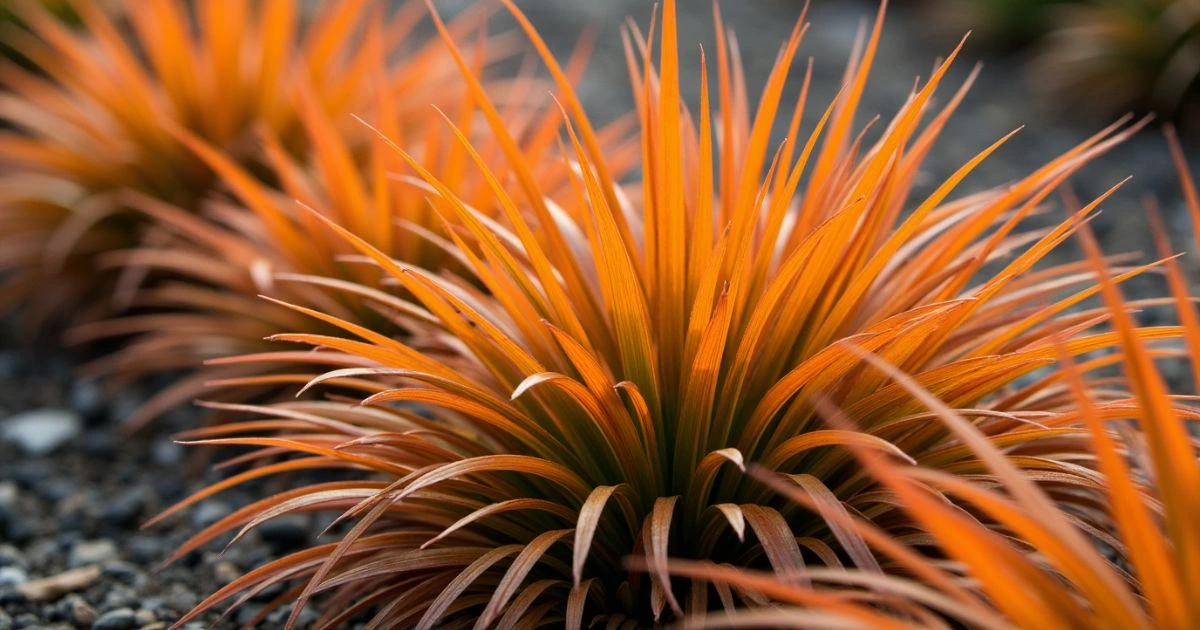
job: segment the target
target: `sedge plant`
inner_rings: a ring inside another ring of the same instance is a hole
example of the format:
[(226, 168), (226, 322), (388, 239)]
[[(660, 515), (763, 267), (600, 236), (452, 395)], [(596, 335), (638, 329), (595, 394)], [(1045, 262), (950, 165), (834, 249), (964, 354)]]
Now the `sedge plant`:
[[(955, 188), (1008, 138), (985, 148), (927, 195), (911, 200), (914, 178), (967, 89), (965, 84), (936, 108), (932, 101), (956, 55), (952, 53), (875, 134), (854, 119), (878, 50), (884, 8), (852, 58), (843, 89), (810, 128), (801, 130), (811, 74), (806, 71), (797, 101), (784, 103), (782, 93), (807, 26), (801, 16), (753, 108), (734, 42), (716, 14), (715, 59), (703, 57), (698, 110), (681, 103), (676, 2), (666, 1), (657, 38), (628, 29), (624, 40), (641, 131), (640, 182), (619, 180), (567, 77), (521, 10), (505, 1), (553, 77), (566, 128), (557, 156), (574, 174), (566, 191), (544, 191), (468, 59), (438, 17), (436, 23), (502, 156), (496, 162), (475, 151), (471, 134), (446, 121), (495, 196), (500, 218), (487, 218), (400, 143), (393, 150), (420, 177), (463, 268), (438, 271), (398, 261), (346, 227), (313, 212), (377, 267), (402, 307), (427, 313), (412, 332), (440, 339), (450, 352), (436, 355), (312, 304), (292, 304), (291, 309), (341, 333), (291, 332), (273, 337), (335, 354), (349, 365), (312, 379), (303, 390), (337, 386), (330, 398), (227, 407), (254, 417), (188, 433), (199, 443), (251, 447), (233, 463), (252, 465), (166, 511), (161, 519), (234, 485), (304, 470), (339, 469), (340, 480), (298, 485), (251, 503), (199, 533), (172, 557), (285, 514), (336, 510), (336, 538), (255, 568), (204, 600), (180, 624), (226, 601), (236, 606), (283, 584), (261, 613), (291, 604), (292, 619), (315, 598), (323, 602), (319, 628), (364, 618), (374, 627), (640, 626), (719, 610), (770, 606), (772, 598), (703, 578), (673, 579), (669, 557), (799, 575), (813, 567), (891, 568), (890, 561), (842, 524), (847, 517), (869, 522), (883, 539), (924, 546), (937, 533), (856, 460), (855, 448), (912, 462), (947, 478), (1002, 482), (973, 449), (978, 440), (1004, 451), (1015, 472), (1088, 531), (1106, 531), (1109, 518), (1089, 508), (1102, 488), (1068, 381), (1038, 372), (1068, 355), (1089, 371), (1112, 365), (1125, 336), (1147, 344), (1180, 336), (1178, 327), (1106, 328), (1113, 312), (1078, 306), (1102, 290), (1087, 262), (1037, 265), (1088, 221), (1103, 197), (1042, 230), (1021, 227), (1070, 175), (1137, 128), (1109, 127), (1007, 187), (959, 196)], [(749, 462), (796, 478), (818, 501), (817, 513), (800, 509), (742, 472)], [(971, 427), (971, 441), (890, 376), (871, 367), (867, 355), (896, 366)], [(1133, 413), (1128, 397), (1095, 383), (1093, 394), (1098, 414), (1116, 419)], [(855, 425), (829, 428), (817, 408), (825, 403), (845, 410)], [(920, 616), (920, 605), (886, 592), (883, 604)], [(971, 586), (959, 586), (978, 618), (992, 615)], [(1112, 282), (1137, 276), (1148, 266), (1122, 267)], [(787, 139), (774, 151), (769, 140), (779, 127)], [(644, 558), (643, 569), (625, 567), (628, 557)]]
[[(259, 130), (266, 167), (257, 173), (211, 143), (185, 130), (177, 130), (178, 139), (216, 174), (220, 191), (204, 201), (199, 214), (144, 194), (125, 192), (124, 201), (168, 237), (107, 255), (108, 261), (127, 275), (157, 277), (157, 282), (131, 288), (130, 311), (73, 327), (65, 338), (78, 345), (116, 337), (121, 347), (84, 365), (80, 373), (114, 384), (170, 372), (182, 374), (124, 421), (125, 429), (132, 430), (219, 385), (223, 400), (248, 400), (306, 382), (332, 366), (359, 366), (340, 354), (283, 349), (266, 339), (275, 332), (305, 327), (310, 319), (270, 300), (306, 303), (388, 334), (405, 335), (420, 329), (432, 316), (382, 291), (367, 288), (380, 279), (378, 269), (355, 258), (353, 248), (309, 213), (312, 209), (364, 236), (371, 245), (393, 257), (432, 270), (466, 266), (447, 239), (437, 212), (427, 204), (428, 187), (413, 184), (413, 175), (387, 143), (346, 138), (310, 89), (300, 90), (296, 107), (309, 148), (301, 159), (292, 155), (277, 136)], [(422, 113), (399, 111), (391, 95), (379, 90), (369, 121), (388, 137), (406, 137), (423, 164), (459, 191), (464, 202), (487, 218), (499, 215), (490, 186), (469, 164), (469, 154), (443, 124), (437, 107)], [(553, 150), (562, 119), (537, 106), (531, 92), (544, 90), (544, 82), (526, 72), (514, 79), (488, 83), (501, 100), (503, 113), (539, 187), (550, 191), (568, 185), (570, 170), (557, 159), (544, 159)], [(601, 139), (617, 173), (625, 173), (636, 154), (636, 146), (627, 141), (628, 118), (601, 131)], [(470, 129), (476, 114), (471, 95), (460, 88), (457, 103), (447, 92), (439, 95), (448, 116), (454, 116), (460, 129)], [(472, 67), (482, 73), (491, 56), (486, 37), (472, 47)], [(584, 39), (568, 65), (567, 74), (573, 78), (585, 67), (590, 45)], [(492, 157), (502, 155), (502, 148), (488, 137), (477, 134), (477, 150)], [(375, 54), (367, 75), (381, 80), (388, 72), (384, 55)], [(437, 352), (437, 338), (413, 336), (408, 342), (429, 352)], [(382, 50), (381, 33), (376, 29), (367, 34), (364, 49)], [(439, 123), (420, 127), (422, 119)]]
[[(1183, 408), (1155, 359), (1162, 355), (1140, 339), (1130, 303), (1122, 295), (1091, 234), (1084, 229), (1081, 241), (1102, 290), (1102, 302), (1121, 341), (1115, 351), (1130, 405), (1126, 415), (1109, 414), (1081, 365), (1064, 352), (1056, 373), (1067, 386), (1079, 428), (1089, 436), (1088, 452), (1095, 460), (1090, 502), (1065, 507), (1016, 464), (1016, 457), (981, 433), (971, 420), (939, 400), (913, 378), (875, 355), (863, 356), (919, 400), (973, 452), (988, 478), (956, 475), (850, 444), (869, 475), (894, 493), (896, 503), (924, 524), (927, 539), (918, 543), (887, 536), (861, 515), (839, 515), (838, 524), (848, 536), (889, 559), (888, 572), (871, 572), (838, 565), (805, 572), (803, 584), (780, 576), (691, 561), (673, 563), (674, 575), (721, 584), (721, 588), (767, 596), (780, 605), (772, 609), (690, 619), (685, 627), (810, 627), (814, 624), (906, 628), (944, 627), (948, 619), (966, 627), (1015, 628), (1184, 628), (1200, 617), (1200, 530), (1193, 515), (1200, 500), (1200, 462), (1193, 424), (1197, 417), (1193, 398)], [(1182, 263), (1170, 256), (1163, 266), (1184, 337), (1179, 345), (1194, 381), (1189, 386), (1200, 392), (1200, 320)], [(793, 476), (755, 466), (751, 474), (809, 512), (825, 514), (821, 498)], [(1194, 229), (1200, 227), (1200, 198), (1174, 132), (1167, 131)], [(1167, 256), (1172, 247), (1154, 206), (1147, 208), (1158, 251)], [(834, 404), (825, 403), (822, 410), (830, 426), (853, 429), (854, 419)], [(1109, 525), (1102, 531), (1079, 526), (1081, 509)], [(908, 609), (888, 605), (884, 593), (905, 598)]]
[(1191, 0), (1092, 0), (1057, 7), (1031, 67), (1036, 83), (1057, 103), (1103, 115), (1135, 109), (1153, 112), (1168, 120), (1173, 119), (1189, 126), (1194, 124), (1200, 107), (1200, 3)]
[[(279, 152), (305, 158), (313, 140), (298, 106), (301, 102), (327, 118), (359, 156), (369, 138), (349, 114), (369, 115), (375, 103), (385, 99), (400, 122), (426, 115), (429, 102), (441, 102), (454, 71), (436, 43), (415, 36), (424, 9), (414, 2), (392, 13), (384, 3), (367, 0), (326, 3), (311, 12), (301, 0), (124, 0), (112, 3), (70, 0), (71, 13), (81, 22), (76, 28), (38, 1), (5, 3), (21, 24), (4, 29), (5, 44), (20, 50), (29, 67), (0, 60), (0, 302), (7, 313), (20, 309), (31, 329), (46, 331), (58, 326), (90, 321), (126, 308), (145, 274), (122, 267), (125, 251), (143, 246), (162, 247), (171, 236), (128, 202), (132, 195), (165, 202), (197, 215), (221, 183), (216, 171), (183, 140), (189, 137), (209, 145), (259, 178), (279, 183), (260, 138), (270, 136)], [(378, 46), (359, 46), (366, 38), (378, 39)], [(406, 124), (398, 133), (414, 133)]]

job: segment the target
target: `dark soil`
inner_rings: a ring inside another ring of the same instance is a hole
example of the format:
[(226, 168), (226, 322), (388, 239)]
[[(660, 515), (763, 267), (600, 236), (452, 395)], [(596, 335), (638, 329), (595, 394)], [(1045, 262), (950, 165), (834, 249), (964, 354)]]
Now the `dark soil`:
[[(255, 497), (248, 491), (231, 491), (161, 525), (142, 531), (142, 522), (202, 486), (205, 479), (187, 473), (187, 454), (167, 436), (198, 421), (198, 414), (185, 410), (134, 438), (123, 437), (117, 428), (146, 392), (128, 389), (110, 401), (92, 384), (73, 381), (67, 361), (50, 351), (15, 350), (15, 332), (0, 341), (0, 421), (27, 410), (58, 409), (75, 415), (80, 422), (61, 445), (42, 455), (29, 454), (14, 441), (0, 440), (0, 629), (89, 627), (115, 629), (165, 627), (224, 582), (294, 546), (310, 543), (317, 530), (313, 523), (288, 519), (251, 536), (222, 554), (219, 545), (194, 554), (157, 573), (154, 567), (193, 532)], [(927, 165), (927, 187), (1000, 136), (1023, 123), (1028, 127), (966, 184), (966, 190), (1003, 183), (1031, 170), (1101, 127), (1105, 121), (1054, 118), (1033, 97), (1017, 59), (986, 59), (984, 73)], [(1108, 252), (1145, 250), (1149, 241), (1138, 199), (1147, 192), (1160, 198), (1181, 249), (1190, 230), (1160, 133), (1150, 129), (1103, 158), (1074, 180), (1073, 186), (1083, 199), (1096, 195), (1130, 174), (1137, 177), (1106, 206), (1094, 225)], [(629, 15), (646, 25), (652, 4), (649, 0), (527, 0), (520, 3), (557, 50), (567, 53), (586, 24), (597, 27), (599, 45), (581, 95), (601, 120), (626, 111), (630, 102), (618, 29), (619, 18)], [(915, 75), (927, 76), (935, 59), (949, 54), (958, 39), (926, 33), (909, 3), (897, 3), (888, 19), (880, 57), (862, 113), (890, 116), (909, 92)], [(861, 19), (874, 13), (872, 0), (816, 0), (802, 54), (816, 57), (813, 113), (835, 93), (850, 44)], [(753, 90), (758, 88), (803, 4), (801, 0), (728, 0), (723, 7), (727, 23), (737, 30)], [(92, 565), (100, 572), (73, 592), (33, 602), (21, 593), (21, 585)], [(712, 42), (708, 0), (684, 0), (683, 41)], [(250, 620), (261, 603), (255, 602), (219, 626)], [(977, 59), (969, 47), (953, 76), (963, 77)], [(1152, 279), (1129, 288), (1136, 296), (1162, 291)], [(684, 77), (698, 76), (697, 54), (684, 57)], [(262, 627), (279, 627), (287, 611), (269, 617)], [(209, 614), (195, 623), (204, 628), (218, 620)], [(1149, 321), (1162, 314), (1149, 312), (1142, 315)]]

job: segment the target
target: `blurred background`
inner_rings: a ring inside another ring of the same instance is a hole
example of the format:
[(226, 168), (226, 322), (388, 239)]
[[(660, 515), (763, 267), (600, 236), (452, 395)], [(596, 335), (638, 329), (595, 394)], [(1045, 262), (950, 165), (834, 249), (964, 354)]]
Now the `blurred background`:
[[(274, 520), (254, 533), (254, 544), (236, 546), (223, 556), (206, 549), (156, 575), (151, 568), (193, 531), (225, 516), (251, 498), (241, 489), (201, 503), (191, 515), (142, 533), (139, 524), (205, 482), (179, 473), (187, 465), (183, 449), (170, 440), (171, 430), (192, 423), (189, 410), (127, 441), (112, 426), (144, 401), (153, 386), (132, 387), (108, 401), (96, 384), (74, 379), (70, 362), (50, 348), (30, 348), (7, 326), (0, 333), (0, 420), (7, 426), (62, 427), (49, 441), (22, 444), (19, 432), (5, 432), (0, 440), (0, 628), (86, 627), (107, 616), (113, 628), (149, 627), (176, 619), (224, 580), (309, 540), (313, 524), (293, 519)], [(964, 182), (962, 192), (1003, 184), (1038, 167), (1127, 112), (1156, 112), (1160, 120), (1178, 120), (1192, 165), (1200, 165), (1194, 109), (1200, 63), (1200, 0), (893, 0), (887, 15), (879, 54), (860, 112), (888, 120), (905, 100), (918, 77), (927, 77), (936, 61), (950, 54), (968, 28), (975, 30), (939, 97), (944, 101), (978, 62), (984, 65), (980, 77), (926, 161), (919, 195), (1001, 136), (1024, 124), (1025, 129)], [(1191, 228), (1160, 127), (1153, 125), (1085, 168), (1071, 183), (1080, 197), (1089, 200), (1130, 175), (1134, 178), (1108, 203), (1093, 224), (1107, 253), (1146, 251), (1152, 246), (1139, 198), (1153, 194), (1161, 204), (1178, 249), (1189, 248)], [(607, 121), (630, 112), (632, 104), (620, 29), (627, 18), (646, 30), (655, 7), (653, 0), (516, 0), (556, 53), (565, 59), (589, 29), (596, 43), (580, 94), (595, 120)], [(815, 61), (805, 134), (836, 92), (857, 32), (871, 23), (879, 7), (876, 0), (813, 0), (808, 18), (812, 26), (804, 40), (787, 96), (796, 97), (808, 57)], [(720, 6), (727, 26), (735, 32), (753, 98), (804, 8), (803, 0), (727, 0)], [(712, 49), (714, 39), (711, 0), (680, 0), (685, 96), (694, 106), (699, 90), (699, 45)], [(88, 563), (105, 567), (80, 593), (47, 602), (26, 601), (13, 589), (30, 578), (56, 575)], [(1163, 291), (1156, 278), (1146, 277), (1126, 289), (1135, 297)], [(447, 15), (463, 11), (471, 0), (439, 0), (438, 5)], [(515, 27), (496, 2), (493, 30)], [(227, 624), (242, 623), (256, 612), (252, 603)], [(1186, 262), (1194, 279), (1200, 279), (1194, 251)], [(1148, 324), (1159, 316), (1152, 309), (1139, 315)], [(10, 18), (4, 8), (10, 0), (0, 0), (0, 21)], [(1076, 256), (1067, 245), (1057, 260)], [(215, 618), (205, 617), (197, 628), (207, 627)]]

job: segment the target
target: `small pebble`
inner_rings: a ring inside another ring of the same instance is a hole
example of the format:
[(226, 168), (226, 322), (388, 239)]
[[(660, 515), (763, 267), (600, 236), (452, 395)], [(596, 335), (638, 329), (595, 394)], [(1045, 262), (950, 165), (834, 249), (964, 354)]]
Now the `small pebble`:
[(0, 610), (0, 630), (11, 630), (13, 627), (13, 621), (11, 617), (8, 613), (1, 609)]
[(135, 627), (137, 623), (137, 618), (135, 612), (129, 608), (120, 608), (103, 614), (92, 624), (92, 630), (128, 630)]
[(244, 604), (238, 608), (235, 615), (237, 624), (240, 626), (245, 626), (251, 622), (262, 610), (263, 606), (252, 604)]
[(136, 625), (140, 628), (144, 629), (145, 627), (157, 622), (157, 618), (155, 614), (149, 610), (143, 609), (136, 610), (135, 619)]
[(111, 457), (117, 452), (117, 437), (114, 432), (106, 428), (97, 428), (85, 432), (81, 441), (83, 452), (94, 457)]
[(153, 493), (148, 487), (139, 485), (121, 493), (106, 503), (100, 513), (101, 520), (110, 525), (119, 526), (128, 526), (137, 524), (141, 517)]
[(201, 529), (213, 524), (232, 513), (232, 509), (225, 503), (217, 500), (207, 500), (201, 502), (192, 512), (191, 517), (192, 523), (197, 529)]
[(141, 564), (145, 564), (156, 563), (164, 559), (165, 555), (162, 542), (157, 536), (143, 535), (138, 534), (127, 540), (125, 546), (132, 561)]
[(118, 560), (108, 562), (103, 565), (103, 576), (115, 579), (128, 584), (134, 583), (141, 574), (137, 567), (129, 563)]
[(106, 416), (106, 396), (101, 386), (95, 380), (78, 380), (72, 385), (68, 394), (68, 404), (90, 424), (95, 424), (103, 421)]
[(111, 540), (105, 539), (78, 542), (72, 547), (69, 557), (68, 563), (72, 568), (91, 564), (101, 564), (116, 559), (118, 555), (117, 547)]
[(28, 580), (28, 576), (24, 570), (16, 566), (5, 566), (0, 568), (0, 588), (7, 587), (17, 587), (25, 584)]
[(0, 544), (0, 567), (15, 566), (23, 568), (28, 567), (24, 554), (17, 548), (8, 544)]
[(261, 539), (277, 551), (283, 551), (297, 548), (309, 542), (314, 535), (311, 531), (306, 518), (299, 515), (289, 515), (276, 518), (259, 525), (256, 530)]
[(216, 580), (222, 583), (228, 583), (234, 581), (241, 575), (241, 571), (231, 562), (225, 560), (215, 563), (213, 570), (213, 574)]
[(86, 627), (91, 625), (98, 619), (98, 613), (87, 601), (77, 594), (70, 594), (63, 598), (61, 604), (67, 617), (70, 621), (78, 626)]
[(34, 601), (45, 601), (54, 599), (67, 593), (84, 589), (90, 586), (98, 580), (101, 574), (100, 566), (93, 565), (68, 571), (45, 578), (28, 582), (18, 587), (18, 591), (25, 597)]
[(151, 449), (151, 456), (155, 463), (164, 466), (173, 466), (178, 464), (184, 460), (184, 449), (181, 445), (166, 439), (161, 439), (155, 441)]
[(82, 422), (78, 413), (69, 410), (48, 408), (23, 412), (10, 417), (2, 421), (0, 433), (6, 441), (14, 443), (26, 454), (32, 456), (44, 456), (52, 453), (78, 435), (82, 427)]
[(28, 602), (28, 598), (20, 590), (13, 588), (0, 588), (0, 607), (15, 606), (22, 605)]
[(107, 588), (99, 607), (103, 610), (109, 610), (132, 607), (138, 603), (139, 598), (137, 593), (131, 588), (122, 584), (110, 583)]

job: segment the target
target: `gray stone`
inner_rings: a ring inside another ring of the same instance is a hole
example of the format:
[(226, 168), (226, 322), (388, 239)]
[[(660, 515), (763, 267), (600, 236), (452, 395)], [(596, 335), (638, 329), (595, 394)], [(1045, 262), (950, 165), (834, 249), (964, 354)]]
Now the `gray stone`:
[(7, 587), (16, 587), (28, 582), (28, 576), (24, 570), (16, 566), (5, 566), (0, 568), (0, 588)]
[(0, 510), (15, 508), (18, 496), (18, 489), (16, 483), (6, 481), (0, 483)]
[(194, 527), (201, 529), (213, 524), (232, 513), (232, 509), (225, 503), (217, 500), (207, 500), (202, 502), (192, 511), (191, 518)]
[(92, 626), (92, 630), (128, 630), (135, 627), (137, 623), (137, 618), (135, 612), (129, 608), (121, 608), (106, 613), (102, 615), (96, 620)]
[(176, 465), (183, 461), (184, 457), (184, 449), (181, 445), (169, 440), (164, 439), (155, 441), (151, 448), (151, 456), (157, 465), (170, 466)]
[(103, 419), (106, 409), (106, 399), (103, 389), (95, 380), (83, 380), (74, 382), (68, 393), (68, 404), (92, 424)]
[(14, 566), (22, 568), (28, 568), (27, 560), (21, 550), (12, 545), (6, 544), (0, 544), (0, 567)]
[(43, 456), (52, 453), (78, 435), (83, 427), (79, 414), (71, 410), (46, 408), (19, 413), (4, 420), (0, 432), (6, 441), (16, 444), (25, 454), (33, 456)]
[(123, 608), (130, 608), (138, 604), (140, 598), (137, 592), (132, 588), (121, 584), (112, 584), (104, 594), (103, 600), (100, 604), (101, 610), (111, 610)]
[(136, 583), (141, 576), (141, 574), (137, 567), (127, 562), (118, 560), (105, 563), (102, 568), (103, 574), (106, 577), (112, 578), (127, 584), (131, 584)]
[(76, 594), (70, 594), (63, 598), (60, 604), (62, 614), (72, 622), (78, 626), (84, 627), (89, 626), (95, 623), (98, 617), (97, 611), (82, 597)]
[(144, 609), (139, 609), (136, 613), (136, 623), (138, 627), (142, 627), (153, 624), (157, 621), (157, 616), (152, 611)]
[(102, 564), (117, 559), (118, 553), (117, 547), (111, 540), (104, 539), (77, 542), (71, 549), (67, 563), (72, 567), (78, 567), (91, 564)]
[(278, 551), (296, 548), (310, 541), (315, 534), (310, 529), (307, 518), (300, 515), (286, 515), (268, 521), (258, 526), (256, 530), (260, 538), (274, 549)]

